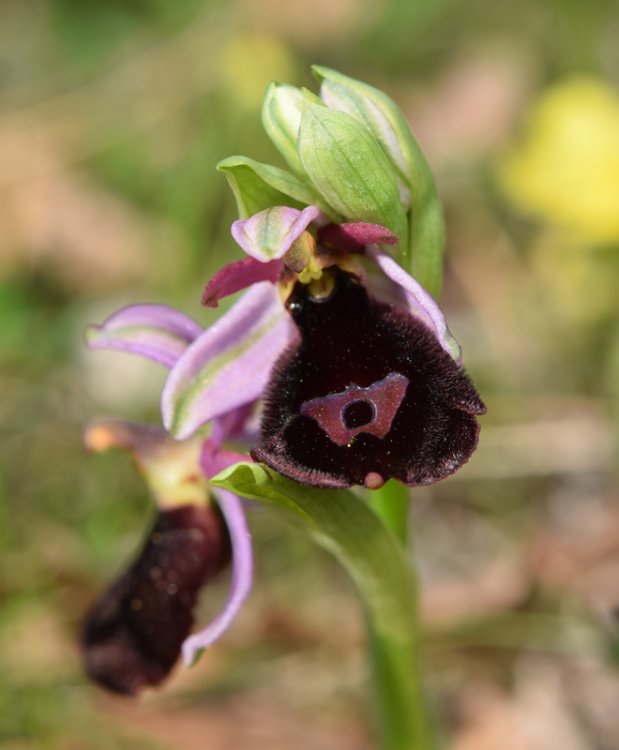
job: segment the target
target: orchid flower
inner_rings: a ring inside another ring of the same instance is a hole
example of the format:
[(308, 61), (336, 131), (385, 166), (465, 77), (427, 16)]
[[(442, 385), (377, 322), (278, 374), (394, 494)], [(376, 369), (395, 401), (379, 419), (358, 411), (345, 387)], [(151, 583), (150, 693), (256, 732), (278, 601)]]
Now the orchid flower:
[[(462, 366), (460, 351), (433, 296), (439, 293), (444, 232), (441, 211), (430, 169), (404, 118), (394, 102), (377, 89), (326, 68), (313, 67), (321, 84), (320, 97), (284, 84), (271, 84), (265, 95), (262, 116), (264, 128), (292, 171), (288, 171), (236, 155), (218, 164), (230, 182), (242, 218), (232, 225), (232, 235), (247, 256), (223, 267), (206, 286), (202, 303), (213, 307), (226, 295), (248, 288), (235, 309), (249, 305), (252, 289), (263, 288), (270, 309), (292, 324), (286, 331), (289, 345), (274, 358), (263, 333), (237, 328), (239, 348), (250, 343), (258, 355), (251, 364), (258, 369), (265, 358), (271, 366), (259, 439), (250, 455), (293, 480), (321, 487), (344, 487), (359, 484), (375, 490), (391, 477), (411, 486), (436, 482), (465, 464), (477, 445), (479, 427), (475, 418), (486, 410)], [(167, 402), (173, 434), (184, 436), (192, 430), (184, 408), (184, 390), (205, 405), (212, 401), (209, 384), (187, 377)]]
[[(138, 556), (92, 607), (83, 632), (83, 646), (87, 672), (93, 679), (114, 692), (133, 695), (146, 686), (158, 685), (169, 673), (181, 653), (188, 666), (229, 627), (251, 589), (253, 564), (250, 536), (240, 498), (228, 491), (210, 486), (208, 479), (246, 456), (225, 447), (226, 440), (247, 440), (252, 405), (234, 402), (229, 411), (215, 410), (210, 437), (176, 441), (163, 428), (111, 420), (94, 421), (85, 432), (86, 447), (97, 452), (117, 445), (130, 450), (155, 499), (158, 514)], [(88, 329), (87, 339), (93, 348), (113, 348), (144, 355), (173, 369), (194, 341), (221, 352), (226, 347), (211, 340), (197, 323), (181, 313), (163, 305), (136, 305), (115, 313), (104, 326)], [(232, 561), (231, 583), (228, 598), (221, 612), (204, 629), (190, 635), (194, 621), (193, 612), (199, 591)]]
[[(475, 449), (479, 428), (475, 417), (486, 410), (461, 366), (461, 350), (447, 327), (442, 311), (428, 293), (382, 247), (397, 245), (398, 237), (386, 227), (362, 222), (330, 223), (315, 205), (302, 210), (278, 205), (232, 225), (232, 234), (248, 257), (224, 266), (208, 283), (202, 301), (212, 307), (226, 295), (249, 286), (250, 290), (237, 304), (235, 310), (252, 305), (251, 289), (263, 289), (270, 309), (278, 307), (279, 318), (295, 323), (287, 329), (288, 346), (273, 359), (265, 334), (258, 350), (272, 365), (259, 441), (251, 456), (294, 480), (323, 487), (344, 487), (359, 483), (374, 490), (392, 476), (410, 486), (435, 482), (457, 470)], [(201, 388), (200, 403), (211, 403), (210, 385)], [(238, 327), (238, 346), (253, 334)], [(258, 367), (262, 359), (256, 358), (252, 366)], [(182, 403), (182, 389), (175, 394)]]

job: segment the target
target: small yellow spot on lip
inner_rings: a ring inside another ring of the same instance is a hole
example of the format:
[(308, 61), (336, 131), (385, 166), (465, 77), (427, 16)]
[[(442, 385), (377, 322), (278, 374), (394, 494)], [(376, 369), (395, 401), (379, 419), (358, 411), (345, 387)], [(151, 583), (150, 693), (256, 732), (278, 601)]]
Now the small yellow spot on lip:
[(132, 610), (137, 611), (138, 611), (142, 610), (143, 606), (143, 604), (142, 600), (138, 598), (135, 598), (131, 600), (131, 604), (130, 605)]

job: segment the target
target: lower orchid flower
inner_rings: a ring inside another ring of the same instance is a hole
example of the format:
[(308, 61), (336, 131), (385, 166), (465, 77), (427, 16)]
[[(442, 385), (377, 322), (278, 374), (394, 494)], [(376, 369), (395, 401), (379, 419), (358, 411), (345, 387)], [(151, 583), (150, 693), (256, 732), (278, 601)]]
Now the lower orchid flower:
[[(252, 586), (252, 556), (250, 536), (240, 499), (231, 492), (209, 486), (208, 478), (241, 459), (243, 455), (222, 449), (222, 443), (240, 417), (234, 413), (217, 422), (209, 439), (194, 438), (187, 441), (175, 441), (162, 428), (111, 420), (93, 422), (86, 431), (85, 442), (89, 449), (99, 451), (116, 445), (130, 450), (156, 501), (157, 516), (137, 557), (90, 609), (83, 629), (82, 642), (86, 670), (91, 678), (113, 692), (134, 695), (147, 686), (157, 686), (167, 677), (181, 654), (187, 664), (193, 663), (201, 651), (220, 637), (235, 617)], [(232, 561), (232, 577), (227, 603), (216, 618), (200, 632), (190, 635), (194, 620), (193, 612), (201, 589)]]
[[(93, 607), (86, 625), (83, 642), (87, 669), (92, 678), (115, 692), (133, 694), (146, 685), (157, 685), (167, 676), (181, 652), (188, 665), (227, 629), (250, 591), (252, 578), (252, 556), (249, 535), (240, 499), (233, 493), (207, 485), (210, 477), (247, 456), (225, 448), (227, 440), (246, 442), (251, 438), (251, 414), (254, 400), (264, 391), (273, 363), (289, 340), (290, 323), (279, 314), (280, 301), (272, 299), (271, 286), (257, 285), (222, 319), (206, 330), (183, 313), (161, 304), (130, 305), (109, 317), (103, 325), (87, 328), (86, 341), (92, 349), (115, 349), (144, 356), (171, 369), (163, 392), (162, 405), (165, 426), (174, 427), (171, 403), (189, 422), (183, 422), (185, 434), (211, 422), (211, 436), (174, 440), (165, 429), (116, 421), (96, 422), (86, 431), (87, 446), (97, 450), (116, 445), (130, 448), (157, 501), (158, 516), (138, 557)], [(229, 562), (232, 557), (232, 579), (228, 601), (220, 614), (204, 629), (190, 636), (193, 619), (192, 611), (200, 589)], [(256, 342), (251, 343), (251, 332), (260, 332)], [(203, 381), (210, 386), (206, 395), (201, 388)]]

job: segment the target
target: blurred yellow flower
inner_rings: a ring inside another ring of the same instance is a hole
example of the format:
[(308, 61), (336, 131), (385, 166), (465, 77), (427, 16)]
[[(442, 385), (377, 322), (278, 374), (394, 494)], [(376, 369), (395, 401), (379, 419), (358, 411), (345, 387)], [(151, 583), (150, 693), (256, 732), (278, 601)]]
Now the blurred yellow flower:
[(531, 112), (523, 140), (504, 157), (498, 168), (499, 181), (506, 195), (523, 211), (574, 232), (587, 242), (614, 242), (619, 240), (619, 96), (616, 90), (598, 79), (576, 77), (555, 86), (544, 93)]

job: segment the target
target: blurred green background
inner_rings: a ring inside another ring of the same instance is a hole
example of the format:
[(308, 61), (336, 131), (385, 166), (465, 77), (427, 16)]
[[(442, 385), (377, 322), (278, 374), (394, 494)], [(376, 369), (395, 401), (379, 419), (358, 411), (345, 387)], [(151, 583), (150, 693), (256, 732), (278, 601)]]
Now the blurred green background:
[[(0, 746), (13, 749), (197, 748), (362, 750), (371, 747), (361, 614), (350, 584), (325, 556), (265, 511), (251, 514), (259, 564), (253, 597), (227, 636), (191, 672), (179, 668), (164, 691), (130, 702), (110, 698), (84, 681), (76, 645), (80, 622), (89, 604), (136, 549), (153, 509), (126, 455), (85, 455), (80, 432), (90, 418), (104, 414), (157, 422), (160, 369), (122, 354), (84, 351), (82, 328), (131, 301), (166, 301), (206, 323), (213, 317), (199, 306), (202, 287), (220, 263), (240, 255), (229, 234), (235, 204), (215, 163), (234, 152), (273, 162), (276, 156), (260, 126), (259, 109), (265, 85), (273, 79), (312, 87), (309, 64), (328, 65), (387, 90), (405, 112), (435, 172), (447, 216), (448, 258), (444, 303), (451, 329), (463, 346), (466, 364), (488, 406), (479, 449), (469, 465), (446, 483), (414, 493), (416, 556), (422, 573), (428, 681), (451, 750), (611, 750), (619, 748), (618, 614), (619, 600), (619, 495), (616, 482), (619, 413), (619, 3), (613, 0), (498, 3), (487, 0), (286, 0), (2, 0), (0, 21)], [(205, 619), (225, 594), (225, 579), (204, 597)]]

